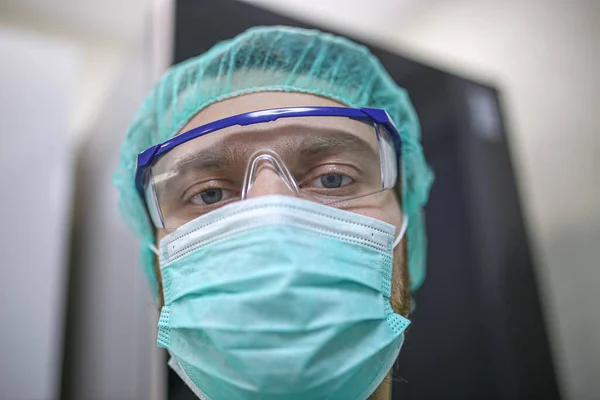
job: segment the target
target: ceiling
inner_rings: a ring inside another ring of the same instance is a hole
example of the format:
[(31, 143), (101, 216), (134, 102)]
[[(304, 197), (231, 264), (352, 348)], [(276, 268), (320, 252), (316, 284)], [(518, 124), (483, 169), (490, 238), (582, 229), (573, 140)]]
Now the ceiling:
[[(37, 21), (45, 25), (50, 24), (56, 29), (66, 31), (71, 34), (121, 39), (130, 38), (143, 32), (143, 27), (149, 17), (148, 13), (152, 6), (158, 2), (167, 2), (173, 0), (1, 0), (0, 5), (0, 15), (5, 19), (16, 18)], [(373, 0), (369, 1), (345, 0), (240, 0), (280, 12), (296, 18), (305, 19), (318, 24), (334, 27), (342, 31), (352, 30), (361, 33), (372, 33), (380, 35), (391, 29), (397, 29), (399, 24), (405, 23), (438, 0)]]
[(128, 38), (141, 32), (153, 0), (1, 0), (0, 5), (0, 15), (12, 17), (21, 20), (25, 19), (38, 22), (46, 26), (50, 26), (54, 30), (77, 35), (96, 36), (107, 38)]
[(242, 0), (246, 2), (275, 10), (293, 17), (311, 20), (325, 25), (354, 30), (372, 32), (380, 34), (397, 28), (400, 23), (408, 21), (417, 14), (428, 8), (438, 0), (372, 0), (368, 1), (362, 0)]

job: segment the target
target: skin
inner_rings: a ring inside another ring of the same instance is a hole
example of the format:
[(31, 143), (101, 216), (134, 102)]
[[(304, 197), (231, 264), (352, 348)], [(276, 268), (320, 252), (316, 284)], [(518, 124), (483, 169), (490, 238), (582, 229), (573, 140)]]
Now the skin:
[[(332, 100), (312, 94), (279, 92), (263, 92), (249, 94), (221, 101), (206, 108), (193, 117), (181, 130), (178, 134), (219, 119), (242, 113), (273, 108), (305, 106), (345, 106)], [(406, 262), (406, 240), (403, 240), (394, 250), (391, 305), (396, 313), (407, 316), (410, 308)], [(396, 193), (392, 190), (387, 190), (375, 195), (370, 205), (353, 208), (350, 211), (378, 219), (395, 226), (398, 233), (402, 224), (402, 211)], [(257, 197), (271, 194), (294, 195), (272, 168), (260, 168), (257, 173), (255, 181), (248, 194), (249, 197)], [(368, 400), (389, 400), (391, 396), (391, 370), (386, 378)], [(167, 235), (170, 231), (159, 228), (156, 232), (156, 244), (159, 245), (160, 239)], [(155, 265), (162, 301), (162, 287), (157, 259)]]

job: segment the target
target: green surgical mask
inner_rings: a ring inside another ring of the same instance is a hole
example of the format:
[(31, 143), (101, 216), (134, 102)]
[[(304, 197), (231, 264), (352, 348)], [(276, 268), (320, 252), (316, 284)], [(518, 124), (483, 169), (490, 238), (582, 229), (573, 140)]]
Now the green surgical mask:
[(393, 311), (390, 303), (393, 249), (403, 236), (407, 223), (406, 219), (396, 242), (394, 238), (395, 227), (382, 221), (294, 197), (276, 195), (255, 198), (230, 204), (187, 223), (161, 240), (159, 251), (165, 302), (159, 322), (158, 346), (168, 349), (172, 357), (170, 364), (200, 399), (216, 400), (363, 400), (369, 397), (382, 382), (398, 356), (409, 321)]

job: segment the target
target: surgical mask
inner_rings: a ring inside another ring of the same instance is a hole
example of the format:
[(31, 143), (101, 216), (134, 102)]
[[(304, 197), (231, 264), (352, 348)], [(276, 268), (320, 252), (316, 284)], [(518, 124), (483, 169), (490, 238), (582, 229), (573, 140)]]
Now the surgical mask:
[(393, 365), (399, 353), (409, 321), (393, 311), (390, 304), (393, 248), (404, 236), (407, 220), (395, 242), (394, 235), (395, 227), (379, 220), (290, 196), (272, 195), (236, 202), (192, 220), (161, 240), (159, 253), (165, 303), (159, 321), (158, 345), (167, 349), (172, 357), (170, 364), (199, 398), (206, 400), (365, 400), (378, 387)]

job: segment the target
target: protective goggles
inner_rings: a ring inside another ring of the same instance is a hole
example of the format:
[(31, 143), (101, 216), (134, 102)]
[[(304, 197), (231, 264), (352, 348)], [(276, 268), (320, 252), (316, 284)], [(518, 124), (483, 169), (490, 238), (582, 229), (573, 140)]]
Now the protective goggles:
[(138, 192), (144, 200), (150, 217), (157, 228), (174, 229), (204, 214), (230, 203), (252, 197), (257, 193), (267, 194), (271, 190), (284, 190), (290, 194), (323, 204), (347, 210), (375, 206), (376, 196), (368, 196), (393, 188), (398, 179), (400, 168), (401, 140), (397, 129), (386, 111), (380, 109), (333, 107), (293, 107), (250, 112), (218, 120), (190, 130), (149, 148), (138, 155), (135, 181)]

